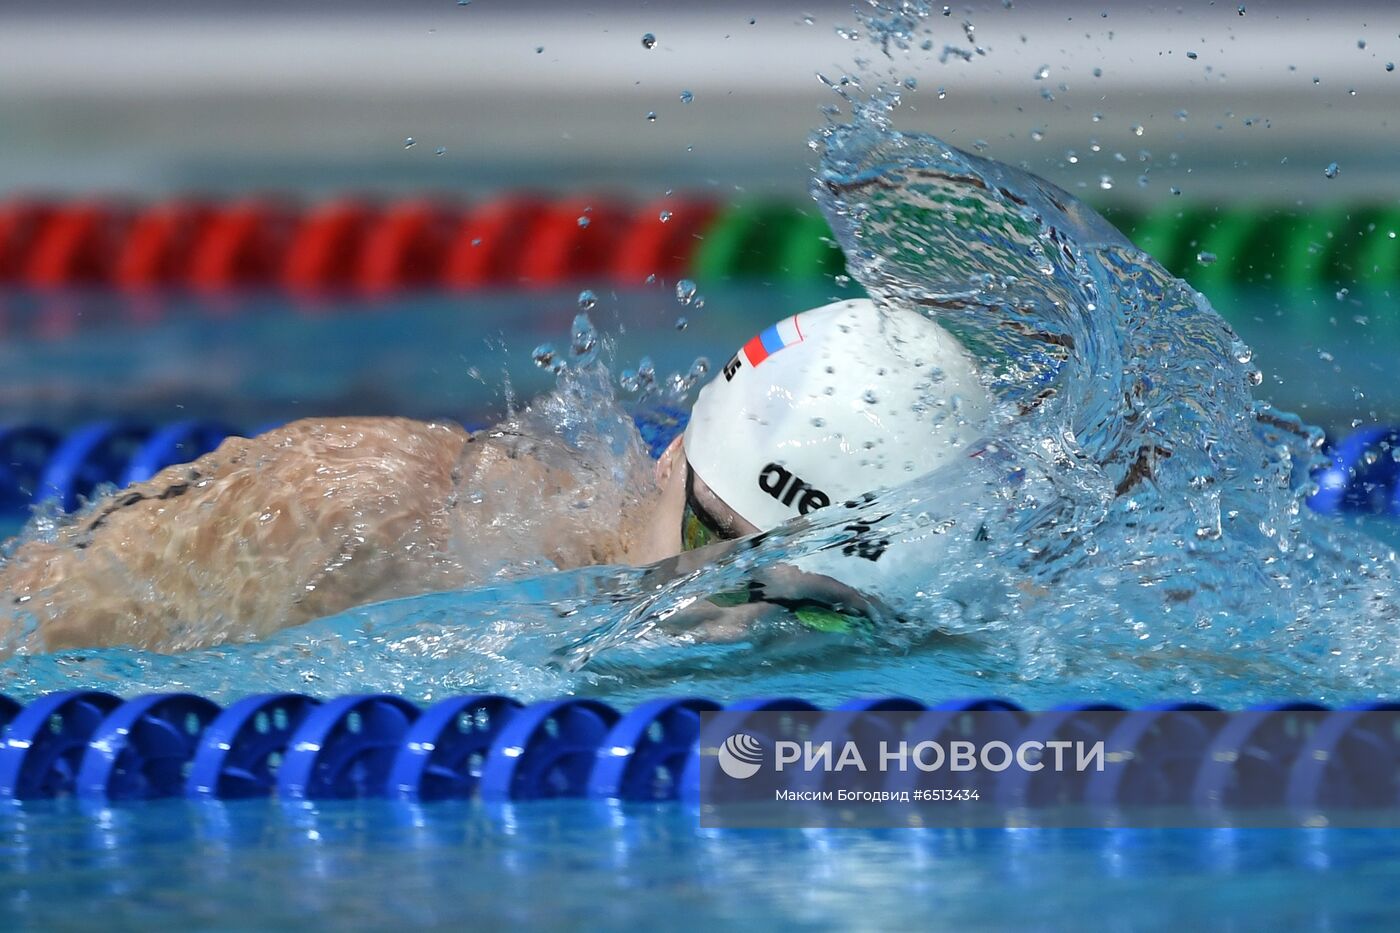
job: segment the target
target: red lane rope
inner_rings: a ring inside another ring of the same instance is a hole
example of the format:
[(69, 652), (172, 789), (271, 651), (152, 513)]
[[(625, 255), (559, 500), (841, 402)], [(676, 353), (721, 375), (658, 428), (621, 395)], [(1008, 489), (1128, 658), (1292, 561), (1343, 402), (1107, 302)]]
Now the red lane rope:
[(295, 220), (293, 210), (285, 204), (265, 199), (250, 199), (221, 207), (194, 245), (188, 276), (188, 284), (200, 291), (212, 292), (272, 285), (287, 250)]
[(359, 289), (372, 295), (407, 288), (426, 288), (434, 286), (441, 280), (445, 258), (454, 232), (461, 223), (461, 210), (455, 205), (423, 200), (407, 200), (388, 205), (367, 233), (355, 279)]
[(116, 258), (113, 273), (113, 284), (121, 288), (140, 291), (177, 285), (185, 279), (191, 264), (195, 245), (201, 240), (214, 217), (215, 209), (211, 204), (195, 199), (177, 199), (152, 205), (139, 212), (130, 227)]
[(515, 286), (521, 253), (533, 248), (532, 234), (545, 210), (544, 201), (531, 196), (517, 196), (499, 199), (467, 212), (447, 251), (440, 284), (451, 289), (470, 289), (491, 286)]
[(347, 290), (375, 296), (403, 289), (551, 288), (581, 282), (638, 286), (652, 276), (672, 279), (685, 271), (716, 205), (702, 199), (670, 197), (639, 205), (601, 196), (548, 198), (518, 193), (464, 207), (450, 199), (407, 198), (382, 202), (348, 196), (306, 206), (275, 198), (253, 197), (223, 203), (189, 196), (136, 206), (109, 199), (51, 200), (23, 197), (0, 202), (0, 283), (41, 290), (81, 287), (112, 288), (141, 295), (181, 288), (216, 294), (249, 289), (280, 288), (297, 294)]
[(680, 278), (690, 267), (690, 260), (698, 244), (700, 236), (716, 212), (716, 204), (702, 200), (664, 198), (642, 206), (634, 215), (630, 226), (616, 247), (613, 270), (619, 285), (641, 285), (652, 275), (660, 278)]
[(40, 288), (83, 285), (100, 285), (111, 281), (112, 262), (130, 225), (130, 211), (123, 206), (108, 202), (93, 200), (72, 203), (52, 212), (45, 221), (37, 227), (30, 252), (24, 264), (21, 280), (27, 285)]
[(368, 231), (378, 216), (376, 208), (361, 200), (343, 199), (316, 206), (304, 215), (293, 236), (282, 267), (280, 279), (285, 288), (295, 291), (320, 291), (348, 287), (354, 278)]
[(39, 232), (55, 211), (55, 204), (24, 199), (0, 203), (0, 283), (9, 283), (19, 280), (33, 251)]
[(521, 252), (519, 270), (521, 284), (530, 288), (546, 288), (570, 281), (579, 281), (607, 275), (627, 217), (624, 211), (597, 198), (568, 198), (552, 205), (546, 210), (533, 232), (529, 248)]

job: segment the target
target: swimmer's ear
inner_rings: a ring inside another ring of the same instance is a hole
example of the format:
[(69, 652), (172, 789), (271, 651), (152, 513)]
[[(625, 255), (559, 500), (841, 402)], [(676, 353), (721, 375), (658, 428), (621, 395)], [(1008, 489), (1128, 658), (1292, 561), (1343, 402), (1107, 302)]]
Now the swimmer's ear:
[(668, 481), (678, 459), (681, 455), (681, 448), (683, 440), (683, 435), (677, 435), (670, 443), (658, 459), (655, 469), (655, 479), (657, 487), (662, 487)]

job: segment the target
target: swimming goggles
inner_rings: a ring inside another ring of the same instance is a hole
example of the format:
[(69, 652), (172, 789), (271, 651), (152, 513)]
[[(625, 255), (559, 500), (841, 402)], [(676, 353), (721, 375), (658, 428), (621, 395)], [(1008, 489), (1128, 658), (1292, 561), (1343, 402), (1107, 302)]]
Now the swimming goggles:
[(717, 541), (730, 539), (737, 537), (710, 513), (695, 495), (694, 486), (695, 473), (687, 462), (686, 467), (685, 494), (685, 506), (681, 523), (681, 542), (683, 550), (687, 551), (703, 547)]

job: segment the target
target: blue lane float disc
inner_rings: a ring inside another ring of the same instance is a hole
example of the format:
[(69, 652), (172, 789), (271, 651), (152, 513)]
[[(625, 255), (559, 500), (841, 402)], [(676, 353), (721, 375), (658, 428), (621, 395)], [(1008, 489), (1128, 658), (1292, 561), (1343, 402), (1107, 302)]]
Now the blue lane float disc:
[(1143, 710), (1122, 720), (1105, 738), (1105, 770), (1088, 773), (1084, 788), (1085, 803), (1103, 806), (1187, 806), (1190, 801), (1190, 790), (1201, 759), (1218, 729), (1224, 724), (1224, 716), (1200, 716), (1202, 712), (1217, 711), (1214, 707), (1199, 703), (1176, 703)]
[[(1068, 764), (1063, 770), (1046, 765), (1038, 772), (1011, 766), (1000, 773), (995, 782), (995, 796), (998, 803), (1006, 806), (1025, 807), (1070, 805), (1082, 802), (1087, 773), (1076, 770), (1076, 751), (1066, 753)], [(1116, 726), (1127, 709), (1116, 704), (1087, 702), (1061, 705), (1054, 710), (1033, 716), (1021, 734), (1008, 744), (1015, 749), (1028, 742), (1070, 741), (1086, 743), (1088, 747), (1104, 739)]]
[(655, 409), (637, 413), (633, 416), (637, 428), (653, 459), (659, 458), (671, 441), (686, 428), (690, 412), (668, 406), (662, 406)]
[(642, 704), (620, 719), (600, 744), (593, 770), (588, 782), (587, 793), (590, 798), (634, 801), (656, 801), (676, 799), (685, 762), (699, 738), (701, 712), (720, 710), (720, 704), (706, 698), (689, 697), (673, 699), (662, 698)]
[(475, 695), (449, 698), (426, 709), (404, 735), (402, 744), (389, 769), (386, 786), (389, 796), (405, 800), (467, 799), (476, 795), (485, 762), (498, 735), (522, 705), (513, 699), (496, 695)]
[(880, 790), (885, 782), (885, 772), (875, 766), (864, 772), (848, 767), (836, 768), (847, 742), (856, 740), (863, 749), (872, 750), (885, 745), (895, 747), (909, 738), (911, 726), (918, 721), (909, 715), (881, 716), (882, 713), (905, 714), (927, 711), (926, 705), (906, 696), (856, 698), (846, 701), (825, 714), (812, 730), (809, 741), (814, 749), (830, 744), (831, 764), (815, 761), (809, 769), (805, 761), (797, 763), (798, 770), (792, 780), (794, 789), (806, 791), (833, 790)]
[(232, 429), (216, 422), (185, 420), (160, 427), (133, 453), (119, 482), (123, 486), (146, 481), (168, 466), (189, 462), (217, 448), (224, 439), (234, 433)]
[(122, 701), (113, 695), (95, 691), (70, 691), (43, 695), (18, 712), (4, 731), (4, 743), (0, 745), (0, 798), (31, 799), (48, 798), (72, 793), (80, 763), (94, 730)]
[(186, 693), (147, 695), (130, 700), (115, 708), (95, 729), (80, 763), (76, 781), (76, 791), (79, 798), (95, 801), (133, 800), (177, 796), (183, 793), (187, 766), (194, 754), (201, 733), (218, 715), (220, 707), (203, 697)]
[(1206, 751), (1192, 785), (1191, 800), (1195, 806), (1212, 809), (1226, 807), (1247, 801), (1252, 805), (1283, 805), (1290, 766), (1317, 721), (1317, 716), (1297, 715), (1327, 711), (1327, 707), (1308, 702), (1287, 702), (1261, 706), (1235, 714), (1217, 734)]
[(619, 718), (619, 713), (609, 705), (596, 700), (571, 699), (536, 703), (516, 713), (500, 732), (485, 763), (480, 783), (481, 799), (496, 802), (562, 797), (581, 797), (585, 795), (598, 748)]
[(232, 799), (271, 796), (276, 786), (278, 769), (296, 730), (320, 701), (300, 694), (257, 694), (243, 699), (226, 708), (205, 730), (193, 758), (184, 792), (192, 798)]
[(967, 712), (1024, 712), (1024, 708), (1011, 701), (996, 697), (973, 697), (948, 701), (936, 705), (930, 708), (936, 711)]
[(20, 703), (5, 695), (0, 694), (0, 731), (17, 716), (23, 708)]
[(45, 468), (36, 495), (37, 501), (56, 500), (63, 510), (71, 511), (77, 507), (82, 497), (91, 496), (96, 488), (104, 484), (120, 482), (131, 459), (148, 437), (148, 431), (138, 426), (113, 422), (101, 422), (84, 426), (68, 435), (53, 454)]
[(1353, 709), (1337, 710), (1327, 715), (1298, 750), (1289, 772), (1285, 798), (1288, 805), (1298, 809), (1353, 808), (1395, 809), (1400, 806), (1400, 718), (1393, 714), (1400, 709), (1397, 702), (1375, 702)]
[[(946, 757), (951, 754), (953, 741), (964, 741), (979, 746), (992, 741), (1015, 742), (1025, 728), (1031, 714), (1013, 702), (996, 697), (972, 697), (940, 703), (921, 715), (909, 730), (921, 741), (938, 743), (945, 751), (945, 760), (940, 768), (923, 771), (915, 761), (908, 761), (903, 769), (889, 767), (884, 776), (884, 789), (899, 792), (929, 791), (976, 792), (978, 802), (990, 801), (996, 790), (994, 775), (977, 771), (954, 771)], [(931, 767), (937, 760), (925, 757), (924, 761)]]
[(1331, 451), (1331, 464), (1314, 475), (1318, 488), (1306, 501), (1316, 511), (1326, 513), (1345, 511), (1400, 516), (1400, 461), (1395, 457), (1400, 448), (1400, 430), (1382, 426), (1374, 426), (1353, 432)]
[(921, 711), (927, 710), (927, 706), (919, 701), (907, 697), (897, 696), (890, 697), (868, 697), (851, 699), (837, 706), (835, 710), (852, 712)]
[[(750, 737), (758, 739), (761, 744), (770, 743), (775, 739), (797, 738), (795, 727), (782, 720), (777, 723), (776, 734), (770, 734), (770, 730), (758, 730), (752, 723), (752, 713), (809, 712), (819, 711), (820, 707), (798, 697), (752, 697), (741, 699), (726, 705), (713, 725), (715, 736), (757, 733)], [(703, 748), (697, 743), (691, 749), (681, 773), (679, 796), (681, 800), (693, 804), (699, 802), (702, 779), (711, 777), (718, 766), (719, 748)], [(772, 780), (777, 775), (770, 773), (768, 777)]]
[(0, 428), (0, 514), (19, 514), (30, 506), (41, 483), (44, 469), (61, 442), (59, 434), (40, 427), (24, 427)]
[(421, 712), (416, 705), (398, 696), (377, 694), (337, 697), (310, 711), (293, 734), (277, 776), (278, 796), (289, 799), (345, 799), (383, 796), (388, 772), (409, 727)]

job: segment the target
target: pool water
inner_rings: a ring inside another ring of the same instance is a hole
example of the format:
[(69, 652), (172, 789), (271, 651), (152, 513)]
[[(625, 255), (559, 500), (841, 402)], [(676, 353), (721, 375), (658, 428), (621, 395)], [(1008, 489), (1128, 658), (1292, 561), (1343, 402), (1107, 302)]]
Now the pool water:
[[(653, 926), (664, 916), (667, 928), (1079, 930), (1151, 930), (1195, 924), (1215, 929), (1362, 929), (1390, 927), (1396, 909), (1387, 894), (1400, 878), (1400, 841), (1392, 832), (1349, 830), (1129, 830), (714, 831), (698, 829), (696, 812), (681, 805), (640, 806), (547, 800), (516, 805), (155, 801), (96, 809), (63, 799), (0, 808), (0, 924), (6, 929), (252, 929), (425, 927), (600, 929)], [(260, 314), (227, 318), (212, 331), (230, 362), (204, 396), (177, 378), (164, 387), (164, 397), (107, 399), (104, 384), (149, 385), (148, 374), (188, 357), (187, 378), (210, 378), (191, 348), (208, 327), (197, 307), (162, 324), (144, 373), (99, 330), (68, 341), (11, 344), (6, 394), (68, 375), (79, 388), (53, 419), (60, 425), (86, 419), (106, 405), (156, 422), (176, 412), (260, 424), (303, 410), (393, 411), (484, 421), (500, 410), (499, 379), (470, 377), (510, 359), (514, 389), (526, 398), (551, 380), (528, 362), (529, 346), (566, 336), (574, 295), (553, 301), (504, 295), (464, 302), (431, 296), (341, 317), (289, 315), (272, 303)], [(580, 679), (543, 664), (501, 669), (499, 659), (459, 663), (445, 679), (421, 678), (413, 656), (373, 650), (384, 618), (310, 625), (264, 645), (172, 657), (116, 652), (99, 662), (77, 651), (36, 675), (35, 659), (6, 669), (21, 695), (91, 682), (127, 695), (146, 689), (201, 689), (224, 701), (257, 690), (294, 689), (327, 695), (379, 686), (426, 700), (488, 684), (530, 699), (576, 690), (626, 707), (660, 694), (699, 691), (726, 699), (762, 691), (834, 703), (855, 693), (912, 693), (930, 701), (976, 689), (1041, 707), (1073, 699), (1160, 700), (1172, 687), (1118, 690), (1093, 669), (1040, 684), (949, 642), (889, 656), (856, 646), (836, 665), (829, 652), (778, 645), (755, 666), (744, 652), (722, 647), (646, 660), (607, 658)], [(678, 340), (667, 296), (644, 292), (618, 296), (612, 329), (620, 362), (652, 354), (659, 370), (683, 370), (698, 354), (718, 358), (742, 341), (775, 305), (806, 306), (822, 296), (739, 286), (719, 294)], [(1315, 347), (1269, 323), (1276, 295), (1241, 295), (1260, 312), (1238, 324), (1266, 369), (1295, 374), (1317, 364)], [(514, 600), (556, 599), (565, 579), (443, 604), (442, 630), (469, 641), (472, 624)], [(1180, 692), (1244, 702), (1278, 698), (1270, 682), (1221, 670), (1211, 683), (1180, 684)], [(1330, 342), (1344, 370), (1361, 375), (1387, 354), (1365, 334)], [(1319, 420), (1344, 427), (1356, 400), (1335, 387), (1311, 396)], [(319, 350), (299, 366), (259, 356), (266, 341)], [(364, 393), (381, 379), (348, 375), (387, 366), (405, 374), (382, 396)], [(1320, 382), (1292, 377), (1272, 384), (1273, 393), (1305, 395)], [(356, 665), (335, 663), (337, 643), (355, 653)], [(1394, 525), (1375, 520), (1368, 530), (1393, 539)], [(483, 340), (487, 320), (499, 343)], [(1333, 700), (1361, 698), (1340, 688)], [(31, 397), (10, 411), (33, 410)]]
[[(1400, 841), (1393, 832), (1353, 830), (895, 830), (720, 831), (699, 829), (696, 811), (682, 805), (613, 805), (565, 800), (503, 805), (366, 801), (312, 803), (151, 801), (99, 808), (63, 799), (0, 807), (0, 928), (121, 931), (172, 927), (228, 930), (375, 929), (411, 927), (581, 929), (667, 928), (1066, 930), (1253, 929), (1384, 929), (1394, 924)], [(1076, 682), (1017, 682), (1017, 671), (989, 669), (953, 643), (894, 657), (874, 654), (833, 667), (831, 657), (792, 649), (752, 666), (745, 655), (719, 648), (640, 666), (609, 660), (580, 682), (544, 667), (501, 670), (499, 658), (435, 684), (413, 677), (413, 657), (388, 662), (354, 626), (344, 622), (254, 648), (178, 657), (120, 654), (101, 666), (75, 652), (22, 694), (94, 681), (122, 693), (195, 686), (225, 701), (255, 690), (296, 689), (323, 695), (412, 684), (415, 699), (432, 699), (479, 682), (542, 698), (572, 689), (604, 697), (624, 708), (659, 694), (702, 690), (730, 698), (761, 690), (833, 703), (855, 692), (911, 692), (931, 701), (979, 687), (1038, 707), (1074, 699), (1161, 700), (1161, 694), (1118, 693), (1091, 669)], [(238, 387), (219, 386), (184, 413), (253, 423), (285, 416), (289, 398), (316, 410), (394, 410), (488, 419), (502, 402), (465, 370), (512, 360), (511, 378), (523, 396), (550, 383), (526, 358), (534, 342), (561, 338), (574, 311), (572, 293), (554, 301), (503, 296), (471, 302), (426, 297), (341, 318), (292, 316), (273, 304), (249, 321), (236, 316), (215, 327)], [(734, 287), (680, 339), (656, 319), (671, 312), (667, 297), (643, 293), (618, 298), (618, 359), (654, 355), (659, 369), (684, 369), (696, 354), (719, 358), (780, 303), (810, 304), (813, 295)], [(34, 375), (90, 377), (95, 355), (132, 365), (99, 333), (8, 351)], [(382, 355), (433, 360), (386, 399), (357, 395), (345, 363), (359, 355), (376, 366)], [(1316, 365), (1315, 350), (1267, 323), (1274, 295), (1241, 295), (1240, 302), (1259, 308), (1260, 357), (1286, 360), (1285, 373)], [(202, 310), (157, 326), (170, 343), (147, 361), (154, 369), (190, 353)], [(270, 335), (325, 354), (292, 378), (255, 350)], [(318, 637), (351, 643), (359, 662), (348, 668), (305, 650)], [(176, 382), (138, 413), (157, 422), (186, 391)], [(75, 420), (102, 405), (101, 377), (71, 405)], [(1353, 357), (1338, 353), (1348, 372), (1366, 368), (1374, 343), (1357, 338)], [(1339, 425), (1352, 400), (1340, 393), (1314, 399)], [(1229, 687), (1237, 701), (1270, 698), (1268, 683)], [(445, 607), (460, 630), (471, 628), (473, 606), (457, 602)], [(503, 335), (510, 354), (480, 337), (485, 318)], [(515, 598), (557, 598), (558, 579)], [(33, 675), (28, 663), (8, 670), (12, 684)], [(488, 591), (476, 607), (483, 615), (500, 609)], [(1372, 534), (1394, 535), (1392, 523), (1371, 521)], [(1274, 384), (1276, 392), (1300, 391), (1297, 378)], [(120, 381), (141, 385), (142, 373), (128, 371)], [(11, 390), (35, 384), (16, 375)], [(1205, 690), (1227, 686), (1225, 672)]]
[[(0, 812), (0, 921), (6, 929), (137, 930), (184, 928), (277, 930), (422, 928), (647, 929), (664, 920), (665, 929), (827, 929), (1144, 930), (1188, 927), (1239, 930), (1384, 928), (1396, 915), (1391, 895), (1400, 872), (1400, 846), (1392, 833), (1365, 831), (1125, 830), (697, 831), (694, 813), (679, 806), (616, 806), (554, 800), (499, 808), (457, 802), (419, 806), (369, 802), (288, 806), (254, 801), (228, 804), (152, 803), (91, 812), (62, 801)], [(95, 914), (74, 906), (102, 904)]]
[[(1400, 410), (1389, 316), (1390, 295), (1287, 292), (1213, 296), (1253, 353), (1235, 345), (1208, 307), (1091, 219), (1020, 176), (911, 136), (884, 155), (905, 57), (891, 56), (893, 71), (831, 83), (875, 146), (828, 124), (818, 141), (826, 210), (858, 281), (884, 298), (976, 312), (961, 321), (994, 363), (1007, 401), (1054, 384), (1080, 409), (1047, 405), (1026, 415), (1042, 435), (1001, 425), (1039, 495), (996, 541), (1046, 543), (1057, 526), (1084, 534), (1039, 548), (1073, 585), (1050, 587), (1039, 615), (1004, 615), (985, 590), (957, 590), (958, 578), (1016, 556), (1013, 543), (986, 560), (955, 549), (928, 558), (948, 624), (824, 636), (779, 623), (741, 644), (688, 646), (648, 640), (647, 614), (664, 600), (703, 596), (704, 580), (683, 581), (653, 599), (639, 570), (598, 568), (364, 607), (253, 643), (166, 655), (118, 648), (0, 660), (0, 688), (23, 696), (86, 685), (119, 692), (192, 689), (224, 702), (254, 691), (397, 692), (421, 701), (495, 689), (529, 700), (569, 693), (601, 697), (623, 708), (664, 693), (794, 695), (829, 705), (858, 694), (907, 694), (932, 702), (958, 695), (1001, 694), (1032, 708), (1091, 698), (1132, 704), (1189, 697), (1239, 706), (1301, 692), (1336, 704), (1394, 691), (1394, 525), (1346, 529), (1298, 512), (1313, 432), (1285, 418), (1278, 438), (1240, 428), (1269, 401), (1337, 434)], [(1388, 929), (1396, 926), (1400, 836), (1364, 830), (1113, 830), (723, 831), (700, 829), (693, 808), (570, 801), (423, 804), (152, 801), (106, 807), (65, 800), (0, 805), (0, 929), (756, 928), (761, 929)], [(59, 314), (38, 306), (53, 296), (5, 295), (15, 329), (0, 348), (0, 418), (65, 428), (106, 416), (160, 423), (196, 416), (251, 430), (304, 415), (396, 413), (483, 424), (553, 384), (529, 359), (539, 342), (565, 343), (580, 300), (571, 292), (298, 304), (273, 296), (171, 303), (132, 340), (133, 309), (109, 294), (62, 295)], [(706, 309), (678, 308), (666, 285), (604, 296), (592, 317), (610, 341), (614, 375), (651, 358), (658, 372), (685, 371), (699, 355), (717, 362), (774, 317), (850, 293), (839, 287), (704, 283)], [(1150, 454), (1160, 440), (1175, 458), (1119, 512), (1089, 514), (1123, 462), (1108, 442), (1123, 437)], [(936, 4), (873, 5), (858, 31), (900, 53), (911, 52)], [(754, 561), (779, 561), (820, 545), (819, 522), (771, 537)], [(946, 476), (898, 490), (899, 520), (914, 520), (924, 493), (985, 492)], [(1204, 584), (1190, 609), (1163, 608), (1159, 584), (1174, 577)], [(995, 338), (1043, 332), (1060, 339), (1018, 357)], [(740, 578), (754, 566), (732, 553), (711, 570), (721, 584)], [(1028, 282), (1062, 300), (1054, 306), (1002, 299)], [(1244, 520), (1221, 534), (1217, 479)], [(1374, 590), (1359, 593), (1363, 568), (1377, 571)], [(861, 193), (872, 178), (895, 195)]]
[[(1342, 680), (1303, 689), (1257, 665), (1222, 667), (1188, 676), (1167, 667), (1148, 679), (1116, 681), (1099, 665), (1069, 663), (1048, 676), (996, 657), (971, 640), (934, 635), (913, 645), (829, 644), (775, 631), (754, 656), (750, 646), (603, 654), (582, 672), (560, 671), (547, 643), (503, 657), (481, 630), (514, 608), (576, 597), (588, 587), (563, 578), (372, 608), (286, 632), (258, 645), (229, 646), (172, 656), (115, 649), (0, 662), (7, 690), (21, 697), (84, 685), (126, 693), (189, 688), (225, 703), (254, 689), (339, 693), (385, 690), (426, 702), (454, 693), (499, 689), (528, 700), (579, 692), (625, 706), (677, 689), (725, 700), (755, 694), (804, 696), (827, 705), (861, 694), (908, 695), (931, 699), (995, 692), (1033, 708), (1092, 697), (1132, 705), (1189, 695), (1233, 706), (1303, 694), (1337, 703), (1367, 698), (1378, 691)], [(38, 409), (57, 427), (106, 416), (154, 423), (193, 416), (239, 426), (273, 423), (303, 414), (398, 412), (484, 424), (501, 415), (508, 392), (526, 400), (552, 385), (553, 378), (530, 361), (530, 348), (545, 341), (566, 344), (577, 292), (538, 294), (420, 295), (327, 308), (262, 296), (232, 307), (188, 298), (149, 326), (130, 352), (115, 310), (61, 340), (23, 333), (0, 349), (0, 408), (12, 422)], [(1364, 326), (1336, 326), (1328, 363), (1318, 358), (1317, 328), (1297, 325), (1298, 309), (1334, 299), (1323, 293), (1238, 292), (1225, 310), (1247, 341), (1258, 341), (1256, 359), (1267, 376), (1259, 391), (1345, 433), (1359, 404), (1396, 411), (1395, 387), (1374, 374), (1395, 348)], [(658, 372), (684, 372), (696, 357), (721, 360), (771, 316), (773, 307), (805, 307), (839, 294), (821, 286), (733, 283), (708, 289), (706, 310), (689, 313), (685, 331), (674, 330), (677, 303), (666, 287), (603, 294), (594, 312), (616, 372), (650, 356)], [(1337, 518), (1393, 545), (1400, 537), (1393, 520)], [(1369, 387), (1362, 402), (1346, 381), (1324, 378), (1333, 365)], [(17, 531), (20, 518), (11, 515), (0, 533)], [(550, 612), (547, 621), (561, 631), (569, 629)], [(439, 644), (456, 646), (445, 664)]]

